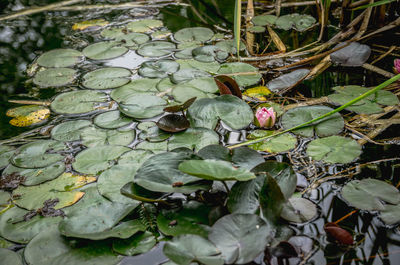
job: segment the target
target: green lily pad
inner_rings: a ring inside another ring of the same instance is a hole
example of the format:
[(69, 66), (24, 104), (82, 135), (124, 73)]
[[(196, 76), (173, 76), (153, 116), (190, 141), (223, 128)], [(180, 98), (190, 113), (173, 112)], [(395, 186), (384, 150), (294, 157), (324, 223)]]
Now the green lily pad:
[(247, 127), (253, 120), (253, 113), (250, 107), (245, 102), (234, 96), (230, 95), (223, 95), (212, 99), (206, 98), (197, 100), (188, 108), (187, 115), (190, 122), (193, 127), (203, 127), (211, 129), (215, 128), (219, 120), (222, 120), (226, 125), (235, 130)]
[(315, 160), (321, 160), (327, 163), (350, 163), (355, 159), (362, 153), (360, 145), (356, 141), (352, 139), (339, 136), (329, 136), (331, 137), (322, 138), (314, 140), (308, 144), (306, 152), (310, 156)]
[(352, 206), (359, 209), (371, 211), (376, 210), (382, 210), (386, 209), (386, 208), (382, 201), (393, 204), (400, 204), (400, 194), (397, 188), (383, 181), (367, 178), (369, 179), (358, 180), (354, 180), (347, 183), (342, 189), (341, 194), (344, 199)]
[(2, 177), (3, 176), (15, 173), (26, 178), (22, 183), (26, 186), (30, 186), (37, 185), (50, 180), (54, 179), (62, 174), (65, 170), (65, 164), (62, 162), (57, 162), (46, 167), (33, 169), (29, 168), (22, 168), (16, 167), (11, 164), (6, 167), (2, 173)]
[(178, 169), (183, 172), (197, 177), (209, 180), (218, 180), (223, 181), (230, 180), (245, 181), (250, 180), (256, 178), (256, 176), (248, 170), (240, 168), (234, 167), (230, 162), (215, 160), (208, 159), (204, 160), (190, 160), (184, 161), (179, 165)]
[(204, 98), (212, 98), (217, 96), (214, 93), (218, 92), (218, 87), (212, 77), (200, 77), (202, 78), (197, 78), (177, 85), (173, 88), (171, 93), (175, 100), (182, 103), (188, 100), (193, 97), (196, 97), (197, 99)]
[(79, 264), (80, 265), (106, 265), (117, 264), (122, 258), (122, 256), (118, 256), (112, 252), (109, 242), (105, 241), (98, 241), (95, 243), (88, 241), (76, 241), (76, 239), (69, 239), (61, 236), (57, 227), (44, 231), (31, 240), (24, 250), (24, 257), (27, 263), (33, 265), (52, 265), (56, 264), (71, 265)]
[(189, 265), (193, 262), (198, 262), (202, 264), (209, 265), (224, 265), (224, 260), (222, 256), (221, 257), (221, 252), (213, 243), (206, 239), (197, 235), (181, 235), (168, 242), (164, 246), (163, 251), (166, 256), (178, 264), (185, 265)]
[(73, 66), (81, 61), (83, 57), (82, 53), (76, 50), (72, 49), (54, 49), (43, 54), (37, 59), (37, 63), (41, 66), (49, 68), (54, 67), (69, 67)]
[(55, 112), (59, 114), (83, 114), (93, 112), (99, 108), (99, 104), (108, 101), (108, 96), (104, 93), (99, 91), (83, 90), (77, 90), (79, 91), (74, 91), (62, 93), (55, 97), (55, 98), (51, 104), (51, 109)]
[(155, 31), (151, 33), (151, 35), (152, 39), (157, 40), (165, 39), (169, 37), (171, 35), (172, 35), (171, 31), (163, 29), (160, 30), (156, 31)]
[(252, 26), (247, 29), (249, 32), (256, 33), (264, 33), (266, 30), (266, 28), (262, 26), (260, 26), (254, 25), (256, 26)]
[(107, 169), (114, 165), (114, 161), (122, 155), (122, 154), (131, 150), (130, 148), (123, 146), (114, 146), (111, 145), (107, 146), (101, 146), (91, 147), (84, 150), (77, 154), (75, 158), (75, 162), (72, 165), (75, 170), (81, 173), (90, 174), (97, 174), (97, 173)]
[[(300, 107), (291, 109), (282, 115), (281, 122), (282, 126), (284, 130), (291, 128), (316, 118), (333, 110), (334, 109), (324, 106), (308, 106), (304, 107)], [(343, 129), (344, 125), (344, 121), (339, 113), (336, 113), (322, 120), (300, 129), (294, 130), (293, 133), (306, 137), (311, 137), (315, 134), (322, 137), (333, 135), (340, 133)]]
[(388, 225), (392, 225), (397, 223), (400, 222), (400, 204), (396, 204), (398, 205), (385, 205), (385, 207), (381, 212), (379, 216), (384, 222), (384, 223)]
[[(398, 104), (399, 100), (396, 95), (388, 91), (383, 90), (379, 90), (374, 94), (346, 108), (346, 110), (357, 112), (357, 113), (372, 114), (383, 112), (383, 106), (390, 106)], [(328, 96), (329, 100), (336, 104), (343, 105), (349, 101), (365, 93), (371, 89), (359, 86), (339, 86), (332, 89), (337, 93), (332, 94)]]
[(137, 51), (138, 54), (145, 57), (159, 57), (168, 55), (172, 53), (176, 48), (175, 44), (165, 41), (152, 41), (154, 42), (150, 42), (140, 45)]
[(1, 169), (7, 166), (10, 162), (10, 158), (14, 155), (15, 149), (15, 147), (3, 145), (0, 145), (0, 169)]
[(131, 49), (136, 49), (141, 44), (145, 43), (151, 39), (148, 35), (141, 33), (132, 32), (130, 33), (126, 32), (123, 28), (110, 28), (108, 29), (104, 29), (101, 33), (102, 36), (106, 38), (113, 39), (121, 43), (121, 45), (122, 45)]
[(268, 173), (264, 173), (265, 175), (265, 179), (260, 191), (259, 196), (260, 207), (264, 218), (273, 224), (277, 224), (286, 200), (285, 196), (282, 192), (276, 180)]
[(135, 148), (140, 149), (147, 150), (152, 152), (156, 154), (161, 153), (168, 151), (168, 143), (167, 141), (157, 142), (153, 142), (143, 141), (136, 145)]
[(256, 258), (259, 254), (263, 252), (272, 238), (272, 230), (269, 225), (258, 216), (251, 214), (230, 214), (219, 219), (212, 227), (208, 237), (210, 241), (214, 243), (221, 252), (226, 264), (244, 264), (250, 262)]
[(109, 129), (116, 129), (130, 124), (133, 122), (132, 119), (122, 115), (119, 110), (113, 110), (115, 111), (110, 111), (102, 113), (98, 115), (94, 118), (94, 124), (102, 128)]
[(114, 251), (117, 253), (124, 255), (131, 256), (140, 254), (145, 253), (149, 251), (156, 245), (157, 241), (153, 234), (148, 231), (146, 231), (142, 233), (137, 233), (130, 238), (126, 239), (119, 239), (113, 240), (113, 244), (112, 246)]
[(81, 136), (82, 144), (88, 147), (100, 146), (111, 145), (128, 145), (134, 141), (135, 137), (135, 130), (131, 129), (121, 130), (123, 129), (104, 129), (98, 128), (94, 126), (90, 126), (82, 129)]
[(280, 93), (279, 92), (288, 88), (294, 85), (309, 74), (311, 70), (307, 69), (299, 69), (295, 70), (290, 72), (291, 73), (284, 74), (270, 81), (266, 84), (266, 87), (270, 90), (276, 93)]
[(33, 83), (39, 86), (44, 88), (51, 87), (58, 87), (70, 84), (74, 81), (77, 75), (77, 71), (73, 69), (67, 68), (51, 68), (43, 70), (37, 73), (33, 79)]
[(163, 27), (163, 23), (161, 20), (149, 19), (143, 19), (135, 21), (134, 21), (127, 24), (127, 26), (126, 26), (129, 31), (143, 33), (151, 32), (154, 29), (158, 28)]
[(194, 79), (206, 77), (210, 77), (210, 74), (206, 72), (200, 70), (194, 69), (182, 69), (172, 74), (170, 78), (173, 83), (178, 84), (180, 83), (189, 81)]
[(69, 206), (77, 202), (84, 194), (83, 192), (75, 190), (96, 180), (97, 178), (70, 174), (72, 173), (63, 173), (62, 175), (55, 179), (36, 186), (28, 186), (30, 187), (20, 186), (13, 191), (13, 196), (18, 198), (14, 199), (15, 204), (22, 208), (30, 210), (35, 210), (43, 207), (45, 201), (50, 200), (58, 199), (59, 201), (54, 208), (59, 209)]
[(214, 36), (214, 32), (210, 29), (202, 27), (194, 27), (192, 28), (185, 28), (178, 31), (174, 34), (174, 39), (179, 42), (191, 42), (202, 43), (208, 41)]
[(294, 197), (289, 199), (287, 203), (284, 206), (281, 213), (281, 217), (286, 220), (290, 222), (299, 223), (303, 223), (312, 220), (317, 214), (317, 209), (314, 203), (309, 200), (302, 198), (301, 198)]
[(137, 129), (141, 130), (141, 133), (139, 134), (139, 138), (150, 142), (160, 142), (165, 140), (171, 137), (173, 135), (172, 134), (165, 132), (161, 130), (157, 127), (156, 123), (152, 122), (141, 122), (137, 127)]
[(149, 95), (139, 95), (135, 96), (132, 96), (121, 101), (119, 105), (119, 110), (124, 114), (128, 116), (133, 118), (140, 119), (151, 118), (163, 113), (163, 110), (167, 103), (165, 100), (157, 96)]
[(176, 72), (179, 68), (179, 64), (176, 62), (172, 60), (159, 60), (157, 61), (151, 61), (145, 62), (143, 63), (138, 71), (138, 73), (142, 76), (150, 78), (164, 78), (171, 74)]
[(146, 189), (132, 182), (128, 182), (130, 183), (127, 183), (121, 188), (120, 193), (125, 196), (131, 199), (137, 200), (137, 201), (153, 203), (159, 202), (163, 201), (161, 200), (166, 194), (167, 193), (158, 192), (154, 192)]
[(181, 162), (195, 158), (195, 155), (182, 152), (168, 152), (155, 155), (144, 163), (135, 175), (134, 182), (139, 185), (151, 191), (162, 192), (173, 192), (190, 193), (199, 190), (206, 190), (210, 188), (211, 183), (190, 175), (184, 173), (177, 169)]
[(17, 243), (24, 244), (28, 243), (32, 238), (38, 234), (47, 230), (52, 226), (57, 226), (60, 221), (62, 220), (62, 216), (54, 217), (44, 217), (37, 215), (30, 219), (24, 222), (24, 216), (30, 212), (18, 207), (13, 207), (1, 215), (0, 216), (0, 235), (8, 240), (12, 241)]
[(125, 47), (121, 46), (121, 42), (117, 41), (105, 41), (103, 42), (99, 42), (88, 46), (82, 51), (85, 56), (90, 59), (97, 60), (104, 60), (116, 58), (124, 54), (129, 50)]
[(18, 265), (23, 265), (22, 258), (19, 254), (11, 250), (6, 249), (4, 248), (0, 248), (0, 260), (1, 260), (3, 264)]
[(102, 68), (86, 73), (83, 77), (83, 84), (86, 88), (95, 89), (107, 89), (119, 87), (126, 84), (130, 82), (129, 78), (132, 73), (128, 69), (117, 67), (105, 67), (107, 68)]
[[(217, 42), (215, 45), (222, 50), (225, 51), (230, 54), (236, 54), (237, 52), (236, 44), (234, 40), (224, 40)], [(239, 50), (243, 52), (246, 48), (245, 42), (241, 41), (239, 46)]]
[(183, 132), (175, 133), (168, 141), (168, 149), (171, 150), (178, 148), (183, 148), (181, 147), (187, 148), (191, 150), (199, 150), (208, 145), (217, 144), (219, 143), (219, 137), (217, 133), (212, 130), (204, 128), (190, 128)]
[[(260, 142), (248, 146), (251, 148), (258, 151), (262, 151), (272, 153), (277, 153), (286, 152), (290, 150), (295, 148), (297, 141), (296, 137), (286, 132), (285, 134), (270, 138)], [(259, 130), (253, 130), (246, 138), (250, 140), (255, 139), (269, 135), (275, 134), (275, 131)]]
[(211, 45), (207, 45), (205, 46), (199, 47), (192, 50), (192, 54), (195, 60), (202, 62), (206, 62), (223, 61), (227, 59), (229, 55), (227, 52), (221, 49), (217, 46)]
[(160, 79), (148, 78), (139, 78), (141, 79), (137, 79), (133, 80), (129, 83), (123, 86), (113, 90), (110, 95), (112, 99), (113, 99), (118, 102), (123, 101), (124, 99), (129, 97), (133, 95), (136, 95), (144, 93), (149, 93), (158, 92), (157, 87), (157, 85), (160, 81)]
[(271, 15), (259, 15), (252, 18), (252, 22), (257, 26), (264, 26), (268, 25), (270, 26), (274, 25), (275, 21), (279, 18), (277, 16)]
[(40, 168), (48, 166), (62, 160), (65, 157), (56, 153), (48, 153), (49, 150), (58, 151), (64, 149), (65, 147), (64, 143), (52, 140), (39, 140), (24, 145), (17, 149), (14, 156), (11, 160), (12, 164), (18, 167), (25, 168)]
[(194, 43), (194, 46), (190, 46), (186, 48), (181, 48), (178, 46), (181, 50), (177, 52), (174, 53), (174, 57), (178, 58), (179, 59), (193, 59), (192, 51), (196, 48), (199, 47), (198, 45)]
[[(218, 69), (218, 74), (234, 74), (232, 77), (238, 84), (241, 87), (245, 87), (257, 84), (260, 80), (262, 76), (258, 73), (258, 69), (255, 67), (249, 64), (239, 62), (235, 62), (233, 63), (228, 63), (222, 64), (219, 70)], [(249, 72), (253, 73), (254, 71), (254, 74), (249, 74)], [(242, 73), (244, 74), (239, 74)]]
[(317, 20), (313, 17), (309, 15), (302, 15), (295, 13), (294, 14), (290, 14), (279, 17), (275, 22), (276, 27), (277, 27), (284, 30), (294, 29), (298, 31), (302, 32), (313, 26), (316, 21)]
[(202, 62), (192, 59), (187, 60), (182, 60), (180, 59), (175, 61), (178, 62), (180, 66), (180, 70), (187, 69), (194, 69), (210, 73), (217, 73), (217, 72), (220, 68), (220, 64), (217, 62)]
[(59, 124), (54, 127), (51, 131), (51, 137), (55, 140), (67, 142), (70, 141), (75, 141), (80, 140), (82, 129), (92, 124), (89, 120), (75, 120), (73, 121), (67, 121)]

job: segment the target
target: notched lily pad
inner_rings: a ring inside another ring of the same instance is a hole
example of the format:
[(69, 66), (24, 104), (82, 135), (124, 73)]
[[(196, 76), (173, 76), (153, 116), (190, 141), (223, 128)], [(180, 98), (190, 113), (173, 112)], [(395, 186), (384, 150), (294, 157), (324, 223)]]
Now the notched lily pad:
[(37, 63), (41, 66), (49, 68), (54, 67), (69, 67), (73, 66), (78, 63), (83, 59), (83, 54), (80, 52), (76, 50), (72, 49), (54, 49), (43, 54), (38, 58)]
[(8, 116), (13, 118), (9, 123), (14, 126), (19, 127), (24, 127), (41, 123), (47, 120), (50, 115), (50, 111), (47, 107), (34, 105), (25, 105), (27, 106), (16, 107), (18, 108), (9, 109), (6, 114)]
[(281, 93), (279, 92), (293, 86), (305, 77), (310, 73), (310, 70), (306, 69), (298, 69), (286, 74), (284, 74), (268, 82), (266, 85), (268, 89), (276, 93)]
[(92, 112), (98, 109), (100, 103), (107, 102), (108, 98), (107, 94), (99, 91), (83, 90), (77, 90), (79, 91), (74, 91), (62, 93), (58, 95), (54, 99), (51, 104), (51, 109), (55, 112), (59, 114), (83, 114)]
[(161, 20), (149, 19), (143, 19), (135, 21), (134, 21), (127, 24), (127, 26), (126, 26), (129, 31), (143, 33), (151, 32), (154, 29), (159, 28), (163, 26), (163, 22)]
[(115, 58), (121, 56), (127, 52), (129, 50), (125, 47), (121, 46), (121, 42), (117, 41), (103, 41), (105, 42), (101, 42), (90, 45), (83, 49), (83, 53), (87, 58), (95, 60), (105, 60)]
[(213, 37), (214, 33), (211, 29), (206, 28), (202, 27), (195, 27), (191, 28), (185, 28), (178, 31), (174, 34), (174, 39), (179, 42), (191, 42), (202, 43), (208, 41)]
[(167, 103), (165, 100), (157, 96), (149, 95), (136, 95), (138, 96), (133, 95), (119, 103), (119, 110), (124, 114), (130, 117), (138, 119), (151, 118), (156, 116), (162, 113), (164, 108)]
[(138, 54), (145, 57), (159, 57), (168, 55), (172, 53), (176, 48), (175, 44), (165, 41), (152, 41), (154, 42), (150, 42), (140, 45), (137, 51)]
[(282, 210), (281, 217), (286, 220), (291, 222), (298, 223), (303, 223), (312, 220), (317, 214), (317, 209), (314, 203), (309, 200), (302, 198), (301, 198), (294, 197), (289, 199), (287, 203), (284, 206)]
[(0, 169), (1, 169), (7, 166), (10, 162), (10, 158), (14, 155), (15, 149), (14, 147), (5, 145), (0, 145)]
[(232, 74), (232, 78), (236, 80), (236, 81), (240, 87), (244, 87), (257, 84), (261, 78), (261, 74), (258, 73), (258, 69), (255, 67), (249, 64), (239, 62), (236, 62), (232, 63), (228, 63), (222, 64), (219, 70), (218, 69), (218, 74)]
[(102, 68), (86, 73), (83, 77), (83, 84), (86, 88), (95, 89), (109, 89), (119, 87), (126, 84), (130, 81), (129, 77), (133, 74), (127, 69), (118, 67), (105, 67), (107, 68)]
[(98, 128), (94, 126), (90, 126), (85, 128), (81, 130), (81, 135), (82, 144), (88, 147), (111, 145), (128, 145), (135, 140), (135, 130), (131, 129), (106, 129)]
[[(273, 137), (248, 146), (253, 149), (258, 151), (262, 151), (271, 153), (275, 153), (286, 152), (290, 150), (295, 148), (297, 141), (296, 137), (286, 132), (285, 134)], [(274, 134), (276, 133), (275, 131), (259, 130), (255, 130), (246, 137), (250, 140)]]
[(58, 87), (70, 84), (74, 81), (77, 75), (77, 71), (73, 69), (59, 67), (61, 68), (52, 68), (46, 69), (37, 73), (33, 79), (33, 83), (39, 86), (44, 88), (53, 87)]
[(192, 50), (192, 54), (195, 60), (197, 60), (201, 62), (207, 62), (222, 61), (226, 60), (229, 55), (227, 52), (221, 49), (217, 46), (211, 45), (207, 45), (205, 46), (199, 47)]
[(257, 26), (264, 26), (268, 25), (270, 26), (274, 25), (275, 21), (279, 18), (277, 16), (271, 15), (259, 15), (252, 18), (252, 22)]
[(75, 141), (80, 140), (82, 129), (92, 124), (89, 120), (75, 120), (71, 121), (66, 121), (59, 124), (54, 127), (51, 131), (51, 137), (55, 140), (67, 142), (70, 141)]
[(296, 30), (301, 32), (306, 30), (312, 26), (316, 22), (315, 18), (309, 15), (302, 15), (295, 13), (294, 14), (290, 14), (286, 15), (280, 17), (274, 22), (276, 27), (277, 27), (284, 30), (288, 30), (292, 28)]
[(142, 76), (150, 78), (164, 78), (169, 76), (167, 75), (174, 73), (179, 70), (179, 64), (172, 60), (159, 60), (157, 61), (151, 61), (145, 62), (143, 63), (138, 71), (138, 73)]

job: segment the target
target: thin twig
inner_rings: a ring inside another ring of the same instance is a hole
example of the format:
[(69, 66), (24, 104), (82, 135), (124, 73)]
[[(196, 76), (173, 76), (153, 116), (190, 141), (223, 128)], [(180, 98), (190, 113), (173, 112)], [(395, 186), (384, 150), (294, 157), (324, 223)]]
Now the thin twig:
[(381, 75), (387, 78), (391, 78), (392, 77), (396, 75), (392, 73), (384, 70), (380, 68), (370, 64), (365, 63), (361, 66), (365, 69), (372, 71)]

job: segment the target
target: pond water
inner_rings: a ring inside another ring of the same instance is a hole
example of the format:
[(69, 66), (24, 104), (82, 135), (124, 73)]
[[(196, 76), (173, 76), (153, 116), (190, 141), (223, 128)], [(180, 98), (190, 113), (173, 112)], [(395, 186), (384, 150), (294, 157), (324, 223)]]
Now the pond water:
[[(8, 109), (18, 106), (7, 101), (11, 99), (48, 101), (65, 88), (56, 88), (38, 89), (27, 75), (33, 61), (44, 52), (59, 48), (72, 48), (80, 50), (92, 43), (102, 40), (97, 29), (79, 32), (71, 29), (72, 25), (79, 21), (102, 18), (117, 27), (129, 21), (151, 17), (163, 21), (164, 27), (173, 33), (183, 28), (196, 27), (206, 27), (222, 34), (229, 35), (225, 30), (232, 29), (234, 12), (232, 0), (217, 0), (192, 1), (188, 0), (181, 5), (173, 4), (157, 7), (148, 7), (116, 10), (67, 11), (40, 13), (23, 18), (0, 23), (0, 139), (8, 139), (36, 127), (16, 127), (9, 124), (11, 118), (4, 116)], [(355, 208), (348, 206), (341, 197), (340, 192), (347, 179), (342, 178), (336, 181), (326, 182), (314, 189), (304, 192), (304, 197), (315, 203), (318, 209), (318, 216), (303, 224), (290, 224), (290, 230), (293, 235), (289, 242), (302, 248), (302, 252), (305, 256), (281, 260), (274, 257), (270, 260), (271, 264), (389, 264), (394, 265), (400, 263), (400, 232), (398, 226), (386, 226), (377, 216), (377, 212), (357, 211), (339, 224), (353, 233), (357, 244), (350, 247), (339, 246), (326, 236), (324, 225), (329, 222), (334, 222), (354, 211)], [(298, 189), (304, 189), (313, 180), (315, 175), (321, 178), (349, 169), (346, 173), (359, 179), (374, 178), (386, 181), (398, 187), (400, 180), (398, 161), (391, 159), (397, 157), (400, 150), (399, 145), (388, 145), (382, 146), (370, 144), (363, 145), (363, 152), (357, 163), (335, 166), (319, 163), (313, 163), (303, 158), (305, 151), (299, 147), (308, 143), (309, 139), (299, 143), (297, 149), (289, 155), (281, 154), (275, 156), (277, 161), (291, 163), (297, 174)], [(385, 79), (378, 75), (358, 68), (351, 71), (338, 67), (334, 67), (312, 81), (306, 81), (296, 88), (307, 97), (321, 97), (332, 93), (332, 87), (339, 85), (357, 84), (367, 86), (377, 85)], [(121, 67), (131, 69), (136, 69), (149, 60), (139, 55), (134, 51), (129, 51), (122, 56), (109, 60), (84, 62), (79, 65), (81, 74), (101, 67)], [(147, 253), (131, 257), (126, 257), (121, 261), (120, 265), (161, 264), (169, 259), (163, 254), (163, 241)], [(34, 5), (43, 5), (59, 1), (31, 0), (0, 2), (0, 15)], [(222, 126), (217, 128), (221, 139), (225, 139), (225, 145), (243, 141), (246, 131), (229, 132), (226, 127)], [(387, 139), (398, 135), (399, 126), (392, 126), (379, 137)], [(267, 251), (248, 264), (269, 264)], [(73, 155), (84, 148), (80, 145), (70, 144)], [(102, 0), (95, 3), (109, 3), (116, 4), (125, 2), (116, 0), (110, 1)], [(374, 160), (384, 160), (364, 166), (359, 165)], [(132, 79), (141, 78), (135, 73)], [(130, 147), (136, 144), (139, 138), (137, 138)], [(268, 153), (262, 153), (267, 157), (271, 158)], [(389, 62), (384, 60), (381, 64)], [(20, 249), (22, 245), (14, 248)], [(353, 135), (349, 130), (348, 135)]]

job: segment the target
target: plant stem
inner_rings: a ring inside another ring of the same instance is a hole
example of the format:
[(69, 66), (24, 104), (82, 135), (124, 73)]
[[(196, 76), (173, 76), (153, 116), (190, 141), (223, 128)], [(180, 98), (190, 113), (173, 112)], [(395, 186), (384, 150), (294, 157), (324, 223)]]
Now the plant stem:
[(237, 58), (239, 62), (240, 60), (239, 51), (240, 51), (241, 27), (241, 0), (235, 0), (235, 4), (234, 23), (234, 36), (236, 45), (237, 53)]
[(288, 132), (305, 127), (311, 124), (321, 120), (330, 116), (344, 109), (365, 98), (375, 93), (379, 90), (383, 88), (400, 79), (400, 74), (397, 74), (397, 75), (389, 79), (372, 89), (363, 94), (358, 97), (335, 109), (330, 112), (327, 113), (309, 121), (299, 125), (293, 127), (283, 131), (281, 131), (271, 135), (262, 137), (257, 139), (246, 141), (242, 143), (234, 145), (228, 147), (229, 149), (233, 149), (238, 147), (256, 143), (276, 136), (281, 135)]

